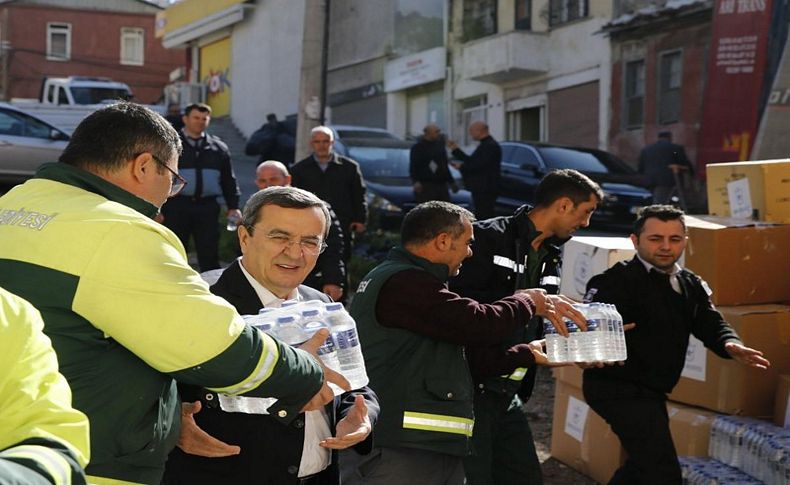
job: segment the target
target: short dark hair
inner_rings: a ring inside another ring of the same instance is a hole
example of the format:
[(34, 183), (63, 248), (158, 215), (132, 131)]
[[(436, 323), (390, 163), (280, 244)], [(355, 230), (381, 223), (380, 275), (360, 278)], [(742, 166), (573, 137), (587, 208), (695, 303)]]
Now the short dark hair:
[[(59, 158), (59, 162), (95, 172), (113, 172), (121, 169), (131, 160), (143, 153), (148, 152), (163, 163), (168, 163), (171, 159), (180, 156), (182, 147), (179, 135), (169, 122), (160, 115), (141, 105), (128, 102), (119, 102), (94, 111), (77, 126), (67, 146)], [(166, 169), (158, 166), (160, 172)]]
[(466, 209), (451, 203), (442, 201), (430, 201), (418, 205), (406, 214), (401, 225), (401, 246), (427, 243), (442, 233), (449, 233), (453, 238), (457, 238), (464, 232), (464, 221), (474, 222), (474, 215)]
[(587, 176), (573, 169), (563, 169), (550, 172), (544, 176), (537, 188), (535, 194), (535, 205), (538, 207), (548, 207), (557, 200), (563, 197), (569, 197), (575, 206), (588, 201), (591, 195), (594, 195), (600, 202), (603, 198), (603, 192), (599, 185)]
[(673, 137), (672, 132), (670, 131), (662, 131), (658, 133), (657, 137), (660, 139), (666, 139), (671, 141)]
[(190, 115), (191, 111), (196, 110), (202, 113), (207, 113), (211, 116), (212, 109), (209, 105), (202, 103), (192, 103), (187, 106), (184, 110), (184, 115)]
[(633, 228), (633, 234), (638, 236), (643, 232), (646, 221), (650, 218), (657, 218), (660, 220), (665, 222), (673, 220), (679, 220), (681, 223), (685, 232), (686, 228), (684, 214), (682, 210), (670, 205), (662, 205), (656, 204), (654, 205), (646, 206), (640, 209), (637, 214), (637, 218), (634, 223)]
[(325, 223), (323, 238), (326, 239), (332, 222), (326, 203), (314, 194), (305, 190), (289, 186), (272, 186), (261, 190), (252, 195), (245, 204), (242, 215), (242, 224), (247, 228), (248, 232), (252, 233), (253, 227), (258, 220), (259, 214), (262, 208), (267, 205), (274, 205), (285, 208), (303, 209), (319, 207), (324, 215)]

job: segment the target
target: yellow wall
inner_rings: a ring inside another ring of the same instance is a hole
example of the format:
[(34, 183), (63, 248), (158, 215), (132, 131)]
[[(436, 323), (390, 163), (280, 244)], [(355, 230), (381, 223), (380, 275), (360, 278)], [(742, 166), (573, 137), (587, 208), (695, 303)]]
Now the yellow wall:
[(201, 82), (207, 86), (207, 104), (212, 107), (212, 116), (222, 116), (230, 114), (230, 107), (231, 87), (230, 83), (231, 45), (231, 37), (226, 38), (200, 48), (200, 68), (199, 73)]
[(244, 3), (244, 0), (184, 0), (165, 9), (164, 14), (165, 20), (162, 24), (164, 34), (166, 34), (216, 13), (224, 10), (234, 5)]

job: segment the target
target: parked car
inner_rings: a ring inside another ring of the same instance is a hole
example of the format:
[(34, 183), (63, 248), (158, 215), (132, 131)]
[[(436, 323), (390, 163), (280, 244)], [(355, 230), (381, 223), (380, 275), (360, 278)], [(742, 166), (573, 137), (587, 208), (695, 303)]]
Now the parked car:
[(32, 177), (39, 166), (43, 163), (56, 161), (66, 146), (70, 137), (62, 130), (36, 117), (5, 103), (0, 103), (0, 180), (11, 182), (20, 182)]
[(511, 141), (501, 142), (503, 153), (501, 172), (500, 195), (497, 200), (497, 212), (504, 215), (512, 213), (514, 209), (525, 203), (533, 204), (535, 191), (542, 177), (550, 171), (561, 169), (575, 169), (585, 174), (600, 184), (605, 194), (604, 199), (593, 215), (591, 223), (595, 225), (626, 226), (632, 223), (639, 208), (652, 203), (652, 193), (640, 185), (642, 177), (632, 168), (613, 154), (597, 149)]
[[(413, 142), (401, 140), (384, 130), (381, 137), (374, 136), (379, 131), (372, 131), (368, 128), (334, 126), (337, 135), (334, 146), (337, 152), (351, 158), (359, 163), (368, 192), (368, 201), (371, 214), (383, 227), (391, 229), (399, 227), (403, 215), (416, 205), (409, 172), (409, 153)], [(471, 194), (463, 189), (451, 194), (452, 202), (466, 208), (472, 207)], [(452, 167), (451, 172), (460, 185), (462, 176)], [(355, 137), (343, 137), (344, 133)]]

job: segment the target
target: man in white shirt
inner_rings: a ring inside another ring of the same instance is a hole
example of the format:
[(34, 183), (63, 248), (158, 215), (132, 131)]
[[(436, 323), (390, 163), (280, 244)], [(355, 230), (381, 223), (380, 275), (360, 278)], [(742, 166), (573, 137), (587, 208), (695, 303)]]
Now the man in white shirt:
[[(372, 447), (371, 429), (378, 412), (378, 403), (375, 395), (368, 387), (342, 394), (324, 409), (304, 413), (287, 425), (282, 422), (288, 417), (286, 410), (274, 415), (266, 414), (261, 401), (223, 397), (202, 388), (180, 388), (183, 401), (200, 401), (203, 410), (193, 414), (195, 425), (220, 442), (215, 446), (220, 456), (240, 449), (238, 454), (214, 458), (207, 457), (212, 451), (181, 446), (170, 455), (165, 476), (167, 485), (211, 483), (299, 484), (338, 483), (337, 456), (334, 451), (354, 447), (354, 452), (367, 453)], [(301, 284), (313, 268), (324, 246), (330, 218), (325, 204), (313, 194), (293, 187), (271, 187), (254, 194), (246, 204), (238, 234), (243, 256), (226, 269), (211, 288), (212, 292), (225, 298), (242, 314), (257, 314), (260, 307), (279, 307), (286, 299), (330, 301), (325, 294)]]

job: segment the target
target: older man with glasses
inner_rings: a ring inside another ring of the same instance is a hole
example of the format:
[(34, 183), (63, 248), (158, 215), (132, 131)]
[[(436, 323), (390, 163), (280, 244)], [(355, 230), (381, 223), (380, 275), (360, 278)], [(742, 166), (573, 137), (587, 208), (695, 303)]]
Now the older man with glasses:
[[(352, 448), (344, 453), (368, 453), (372, 447), (371, 422), (378, 415), (378, 400), (368, 387), (342, 394), (324, 409), (303, 413), (289, 426), (284, 426), (271, 414), (249, 397), (244, 407), (227, 404), (214, 392), (192, 386), (179, 386), (184, 401), (200, 401), (203, 410), (193, 417), (200, 430), (221, 441), (216, 450), (221, 452), (225, 446), (236, 446), (241, 451), (238, 455), (219, 458), (200, 457), (187, 445), (175, 450), (167, 462), (166, 485), (231, 483), (236, 484), (278, 485), (320, 483), (338, 483), (337, 454), (331, 451)], [(237, 231), (243, 256), (225, 269), (210, 291), (228, 300), (242, 314), (257, 314), (261, 307), (278, 307), (286, 300), (308, 300), (331, 301), (325, 294), (302, 284), (326, 246), (324, 242), (329, 230), (330, 216), (325, 203), (309, 192), (297, 188), (276, 186), (267, 188), (253, 195), (244, 208), (242, 224)]]

